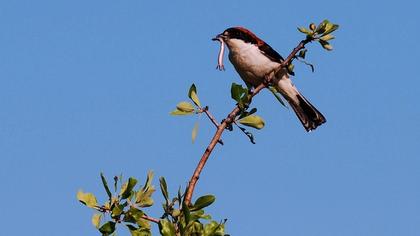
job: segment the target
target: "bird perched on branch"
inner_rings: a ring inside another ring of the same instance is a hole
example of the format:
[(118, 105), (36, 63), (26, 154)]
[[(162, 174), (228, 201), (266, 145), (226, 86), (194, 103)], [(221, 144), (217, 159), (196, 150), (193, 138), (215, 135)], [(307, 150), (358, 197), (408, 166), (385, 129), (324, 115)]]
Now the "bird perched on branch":
[[(250, 31), (242, 27), (234, 27), (226, 29), (223, 33), (216, 36), (213, 40), (217, 40), (221, 42), (221, 50), (219, 54), (219, 69), (223, 69), (223, 52), (224, 44), (226, 44), (229, 50), (229, 59), (244, 82), (250, 87), (256, 87), (262, 83), (267, 75), (279, 67), (284, 60), (281, 56), (266, 43)], [(288, 102), (296, 114), (306, 131), (310, 131), (315, 129), (326, 121), (325, 117), (296, 89), (289, 77), (287, 68), (283, 68), (277, 72), (273, 80), (273, 85)]]

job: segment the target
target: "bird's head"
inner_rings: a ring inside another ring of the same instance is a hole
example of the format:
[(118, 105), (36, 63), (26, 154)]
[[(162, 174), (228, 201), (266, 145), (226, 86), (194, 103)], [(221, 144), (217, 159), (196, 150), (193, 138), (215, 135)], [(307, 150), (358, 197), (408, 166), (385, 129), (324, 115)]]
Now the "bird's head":
[(264, 42), (260, 39), (253, 33), (249, 30), (245, 28), (241, 27), (233, 27), (226, 29), (223, 33), (219, 34), (214, 38), (211, 40), (222, 40), (226, 43), (228, 47), (231, 47), (233, 43), (237, 40), (244, 41), (242, 42), (258, 45), (264, 44)]

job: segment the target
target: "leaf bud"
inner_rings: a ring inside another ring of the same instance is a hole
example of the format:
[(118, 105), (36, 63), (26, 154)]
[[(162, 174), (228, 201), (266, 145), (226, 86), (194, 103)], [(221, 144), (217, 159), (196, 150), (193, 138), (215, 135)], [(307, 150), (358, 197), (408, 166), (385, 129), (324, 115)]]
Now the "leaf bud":
[(312, 22), (309, 26), (310, 30), (314, 31), (316, 29), (316, 25), (313, 23)]

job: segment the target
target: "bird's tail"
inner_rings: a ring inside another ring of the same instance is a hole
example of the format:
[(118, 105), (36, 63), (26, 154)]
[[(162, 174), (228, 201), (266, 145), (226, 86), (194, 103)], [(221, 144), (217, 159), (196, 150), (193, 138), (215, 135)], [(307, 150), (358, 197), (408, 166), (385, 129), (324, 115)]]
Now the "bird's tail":
[(300, 121), (304, 127), (308, 132), (315, 129), (322, 124), (326, 122), (326, 119), (304, 96), (299, 93), (295, 95), (297, 97), (294, 99), (288, 99), (288, 101), (290, 105), (296, 114)]
[(277, 80), (276, 84), (276, 88), (283, 96), (288, 102), (296, 114), (306, 131), (310, 131), (315, 129), (319, 126), (326, 122), (326, 120), (324, 116), (299, 92), (288, 77), (287, 73), (283, 73), (281, 79)]

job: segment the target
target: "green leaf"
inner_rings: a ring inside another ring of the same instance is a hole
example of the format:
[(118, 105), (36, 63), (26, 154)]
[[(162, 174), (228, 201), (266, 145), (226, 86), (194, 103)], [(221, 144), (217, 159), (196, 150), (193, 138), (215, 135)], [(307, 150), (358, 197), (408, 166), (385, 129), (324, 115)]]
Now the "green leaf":
[(339, 25), (330, 23), (329, 21), (327, 24), (326, 22), (325, 31), (322, 35), (327, 35), (335, 31), (339, 28)]
[(307, 35), (311, 35), (312, 33), (310, 30), (304, 27), (298, 27), (298, 30), (302, 33), (306, 34)]
[(122, 199), (124, 199), (128, 198), (131, 194), (133, 189), (137, 183), (138, 181), (134, 178), (130, 177), (128, 181), (129, 182), (124, 183), (121, 189), (120, 195)]
[(260, 117), (256, 115), (252, 115), (245, 117), (237, 121), (240, 123), (246, 126), (252, 127), (257, 129), (261, 129), (263, 128), (265, 124), (264, 120)]
[(92, 217), (91, 221), (94, 226), (98, 229), (99, 229), (100, 224), (102, 216), (102, 214), (100, 213), (96, 213), (98, 214), (94, 214)]
[(328, 20), (325, 20), (321, 22), (318, 26), (315, 31), (318, 34), (323, 34), (325, 32), (326, 28), (326, 27), (329, 22)]
[(110, 200), (112, 196), (112, 194), (108, 186), (108, 184), (105, 177), (104, 176), (102, 172), (100, 173), (102, 174), (100, 174), (103, 185)]
[(199, 126), (197, 125), (200, 123), (196, 122), (193, 128), (192, 133), (192, 142), (193, 144), (197, 136)]
[(124, 215), (123, 221), (125, 222), (132, 223), (137, 223), (137, 220), (142, 218), (141, 217), (145, 214), (142, 211), (136, 208), (132, 207), (130, 207), (130, 208)]
[(148, 171), (147, 176), (144, 187), (143, 188), (143, 189), (153, 187), (152, 184), (152, 182), (154, 175), (153, 171)]
[(203, 209), (198, 210), (190, 211), (190, 221), (195, 221), (200, 219), (204, 219), (208, 220), (211, 219), (211, 216), (207, 214), (206, 215)]
[(304, 50), (300, 50), (298, 56), (299, 57), (304, 59), (306, 55), (307, 49), (302, 49)]
[(198, 221), (192, 221), (187, 225), (185, 235), (192, 236), (199, 236), (203, 235), (203, 224)]
[(193, 112), (184, 112), (177, 109), (173, 110), (171, 113), (170, 111), (170, 115), (191, 115), (195, 113)]
[(288, 72), (290, 75), (294, 75), (294, 64), (290, 63), (287, 68)]
[(333, 49), (331, 45), (327, 42), (323, 40), (319, 40), (320, 43), (323, 48), (329, 51), (331, 51)]
[(194, 107), (191, 103), (187, 102), (183, 101), (185, 102), (181, 102), (177, 104), (177, 108), (179, 111), (186, 112), (194, 112)]
[(113, 208), (112, 207), (112, 212), (111, 217), (114, 218), (119, 218), (122, 213), (123, 213), (124, 205), (119, 204), (115, 204)]
[(138, 220), (137, 223), (138, 226), (143, 229), (150, 229), (151, 227), (150, 222), (147, 220), (142, 218)]
[(175, 209), (173, 210), (171, 215), (174, 217), (178, 217), (180, 214), (181, 213), (179, 209)]
[(257, 112), (257, 108), (253, 108), (246, 113), (249, 115), (253, 114)]
[(172, 115), (190, 115), (194, 114), (195, 108), (194, 110), (194, 106), (191, 103), (187, 102), (184, 101), (177, 104), (177, 108), (171, 112), (169, 113)]
[(248, 89), (243, 87), (241, 85), (234, 83), (232, 83), (231, 90), (231, 96), (238, 104), (241, 109), (244, 109), (246, 103), (247, 105), (248, 103)]
[(81, 190), (79, 190), (77, 194), (77, 199), (82, 203), (87, 206), (91, 208), (93, 208), (97, 207), (97, 200), (93, 193), (85, 193)]
[(257, 108), (253, 108), (248, 111), (244, 110), (243, 110), (239, 116), (238, 119), (240, 119), (244, 117), (248, 116), (257, 112)]
[(167, 189), (167, 185), (166, 181), (164, 177), (160, 177), (159, 179), (161, 192), (165, 199), (167, 204), (168, 204), (170, 200), (169, 198), (169, 194)]
[(195, 84), (192, 84), (189, 90), (188, 96), (194, 103), (196, 105), (199, 107), (201, 107), (201, 105), (199, 99), (197, 95), (196, 87)]
[(215, 221), (211, 221), (211, 222), (205, 225), (204, 228), (204, 232), (203, 236), (223, 236), (225, 235), (224, 228), (224, 223), (219, 223)]
[(154, 204), (154, 200), (150, 197), (155, 190), (154, 189), (152, 190), (148, 190), (144, 192), (139, 192), (139, 194), (137, 196), (138, 200), (137, 203), (138, 203), (140, 207), (149, 207), (153, 205)]
[(327, 41), (331, 40), (335, 38), (334, 36), (330, 34), (327, 34), (323, 36), (320, 38), (320, 40)]
[(114, 232), (115, 231), (115, 227), (116, 223), (111, 221), (109, 221), (103, 225), (99, 228), (99, 230), (104, 236), (108, 236)]
[(240, 103), (244, 96), (248, 94), (248, 89), (243, 87), (240, 84), (232, 83), (231, 90), (231, 97), (236, 101), (239, 103)]
[(281, 104), (282, 105), (285, 107), (287, 107), (286, 103), (284, 102), (282, 97), (281, 95), (275, 87), (270, 86), (269, 89), (273, 94), (275, 97)]
[(133, 207), (130, 207), (130, 208), (126, 213), (124, 216), (124, 222), (135, 223), (142, 228), (150, 229), (151, 228), (150, 223), (146, 220), (141, 217), (144, 215), (143, 211)]
[(197, 199), (194, 204), (192, 208), (191, 206), (191, 210), (194, 211), (199, 210), (208, 206), (212, 204), (215, 200), (215, 196), (211, 195), (204, 195), (206, 196), (202, 196)]
[(128, 228), (132, 236), (150, 236), (152, 235), (150, 229), (141, 228), (137, 228), (131, 225), (126, 225)]
[(137, 193), (136, 196), (136, 203), (139, 204), (140, 207), (148, 207), (152, 206), (154, 202), (152, 198), (151, 197), (153, 193), (155, 190), (154, 186), (152, 186), (152, 180), (154, 175), (152, 171), (149, 171), (147, 177), (145, 184)]
[(160, 234), (163, 236), (173, 236), (177, 235), (174, 233), (176, 233), (174, 225), (172, 223), (165, 219), (159, 221), (159, 226)]
[(241, 92), (242, 86), (238, 84), (234, 83), (232, 83), (231, 90), (231, 95), (232, 99), (233, 99), (238, 102), (240, 101), (241, 96)]
[(324, 45), (322, 45), (324, 49), (329, 50), (327, 51), (332, 51), (333, 49), (332, 45), (328, 44)]
[(190, 222), (191, 218), (191, 216), (189, 208), (185, 203), (184, 201), (182, 204), (182, 209), (181, 209), (183, 213), (186, 225), (187, 224)]

